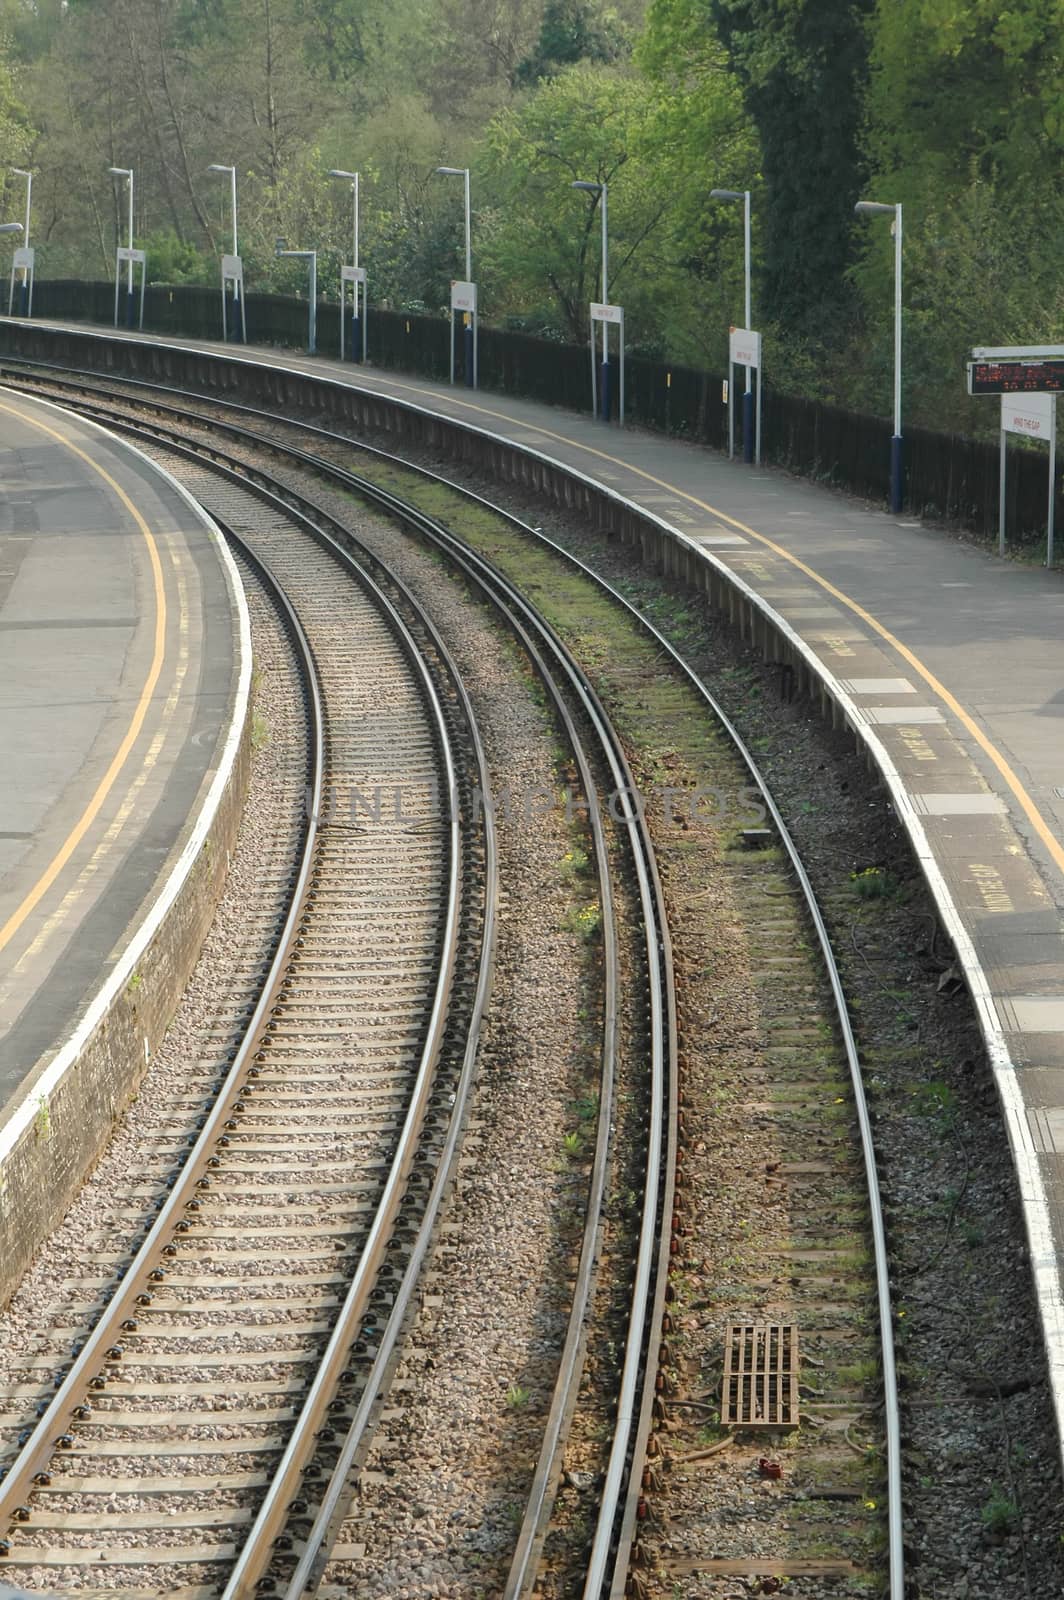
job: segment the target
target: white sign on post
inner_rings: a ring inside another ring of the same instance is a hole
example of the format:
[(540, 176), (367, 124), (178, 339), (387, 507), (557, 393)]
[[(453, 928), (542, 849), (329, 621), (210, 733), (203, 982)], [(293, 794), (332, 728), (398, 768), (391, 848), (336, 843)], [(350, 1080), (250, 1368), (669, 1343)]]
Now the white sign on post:
[(1003, 431), (1034, 438), (1049, 439), (1053, 425), (1054, 395), (1050, 393), (1034, 393), (1025, 395), (1001, 394), (1001, 427)]
[[(625, 351), (624, 312), (622, 306), (605, 303), (591, 302), (590, 307), (590, 344), (592, 391), (592, 413), (597, 416), (599, 403), (594, 328), (596, 323), (615, 325), (618, 329), (619, 359), (619, 393), (618, 416), (619, 426), (624, 427), (625, 409)], [(608, 334), (603, 327), (603, 362), (606, 363)]]
[(451, 310), (469, 313), (475, 313), (477, 308), (477, 287), (475, 283), (454, 280), (451, 284)]
[(749, 366), (760, 369), (761, 364), (761, 332), (745, 329), (731, 328), (730, 333), (730, 361), (735, 365)]

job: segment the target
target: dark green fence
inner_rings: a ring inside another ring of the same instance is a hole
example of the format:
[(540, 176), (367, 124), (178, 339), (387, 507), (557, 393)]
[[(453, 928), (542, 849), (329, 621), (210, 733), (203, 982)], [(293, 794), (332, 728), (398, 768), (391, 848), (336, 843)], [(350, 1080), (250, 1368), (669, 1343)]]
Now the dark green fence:
[[(888, 498), (890, 421), (766, 389), (764, 394), (763, 447), (766, 460), (879, 503)], [(908, 513), (954, 523), (985, 537), (996, 532), (998, 509), (998, 446), (916, 427), (905, 429), (905, 501)], [(589, 349), (493, 328), (482, 328), (479, 343), (479, 374), (482, 387), (582, 412), (591, 409)], [(626, 362), (626, 415), (628, 421), (722, 449), (727, 444), (727, 411), (722, 399), (722, 375), (634, 357)], [(449, 373), (449, 325), (442, 319), (370, 308), (368, 352), (373, 365), (444, 381)], [(158, 333), (218, 340), (221, 329), (220, 288), (151, 286), (145, 294), (145, 328)], [(1035, 543), (1046, 535), (1047, 463), (1043, 451), (1009, 446), (1007, 519), (1010, 541)], [(34, 287), (35, 314), (54, 320), (111, 323), (114, 309), (113, 284), (45, 280)], [(287, 296), (247, 294), (246, 311), (249, 342), (305, 349), (308, 332), (308, 303)], [(336, 304), (318, 303), (317, 346), (321, 354), (339, 354), (339, 316)], [(736, 406), (736, 449), (741, 451), (741, 406)], [(462, 373), (461, 339), (456, 341), (456, 372)]]

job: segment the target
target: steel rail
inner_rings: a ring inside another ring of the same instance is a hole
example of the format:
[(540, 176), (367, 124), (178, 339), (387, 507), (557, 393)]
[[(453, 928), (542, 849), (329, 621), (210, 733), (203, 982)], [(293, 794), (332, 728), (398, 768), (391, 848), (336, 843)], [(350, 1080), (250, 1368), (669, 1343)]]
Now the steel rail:
[[(645, 818), (631, 802), (636, 788), (623, 749), (588, 679), (562, 641), (498, 570), (423, 512), (361, 477), (302, 452), (251, 436), (251, 442), (342, 481), (441, 547), (491, 599), (520, 637), (562, 715), (577, 757), (589, 806), (598, 806), (595, 788), (572, 720), (540, 654), (544, 644), (563, 670), (595, 732), (622, 803), (640, 893), (651, 987), (650, 1117), (641, 1229), (618, 1411), (592, 1560), (584, 1594), (598, 1594), (611, 1555), (619, 1496), (631, 1462), (631, 1437), (644, 1365), (647, 1310), (657, 1264), (658, 1218), (671, 1211), (672, 1155), (675, 1133), (675, 1012), (669, 946), (661, 890)], [(569, 1392), (575, 1385), (582, 1330), (591, 1286), (599, 1221), (586, 1230), (577, 1277), (584, 1304), (574, 1305), (564, 1351), (565, 1388), (555, 1392), (529, 1514), (532, 1537), (526, 1537), (527, 1560), (542, 1519), (559, 1452)], [(303, 1593), (316, 1566), (329, 1527), (334, 1523), (354, 1457), (365, 1435), (375, 1397), (367, 1392), (361, 1401), (286, 1596), (290, 1600)], [(596, 1201), (604, 1195), (612, 1104), (603, 1096), (600, 1107), (594, 1171)], [(236, 1600), (246, 1593), (243, 1569), (235, 1570), (221, 1600)], [(181, 445), (197, 460), (204, 451), (214, 465), (221, 466), (221, 453), (213, 446), (189, 446)], [(120, 423), (134, 431), (173, 445), (163, 430)], [(610, 1031), (616, 1030), (616, 979), (607, 998)], [(389, 1350), (393, 1347), (402, 1321), (393, 1314), (388, 1323)], [(237, 476), (242, 484), (254, 484), (257, 471), (243, 464)], [(603, 842), (599, 883), (608, 882)], [(248, 440), (247, 430), (225, 428)], [(604, 922), (612, 901), (604, 900)]]
[(94, 1378), (107, 1378), (104, 1364), (123, 1322), (134, 1321), (140, 1294), (150, 1295), (149, 1283), (165, 1278), (165, 1252), (175, 1239), (175, 1230), (216, 1147), (225, 1121), (232, 1119), (249, 1088), (248, 1067), (280, 989), (302, 916), (317, 840), (324, 770), (324, 712), (313, 652), (297, 615), (267, 567), (251, 553), (250, 559), (262, 576), (292, 635), (304, 677), (310, 728), (309, 790), (312, 801), (292, 899), (262, 992), (212, 1109), (162, 1207), (94, 1329), (0, 1485), (0, 1526), (13, 1521), (15, 1507), (30, 1497), (36, 1475), (47, 1477), (47, 1467), (59, 1447), (58, 1440), (70, 1438), (68, 1424)]
[[(903, 1502), (901, 1484), (901, 1434), (887, 1248), (871, 1124), (864, 1090), (860, 1058), (849, 1017), (845, 994), (824, 917), (798, 850), (755, 759), (723, 707), (677, 649), (643, 613), (596, 571), (547, 535), (481, 495), (434, 472), (395, 455), (310, 424), (256, 408), (212, 397), (209, 403), (261, 420), (276, 423), (335, 442), (352, 443), (357, 450), (397, 464), (429, 481), (441, 483), (497, 515), (577, 568), (630, 614), (667, 654), (724, 729), (761, 793), (797, 879), (824, 959), (849, 1069), (859, 1127), (870, 1209), (880, 1325), (884, 1397), (884, 1427), (887, 1449), (888, 1542), (889, 1592), (892, 1600), (904, 1600)], [(635, 1502), (631, 1499), (626, 1517), (629, 1542), (635, 1517)], [(115, 380), (151, 390), (153, 386), (140, 380)], [(331, 473), (340, 470), (324, 460), (317, 469)], [(113, 399), (122, 399), (111, 391), (99, 390)], [(45, 367), (53, 364), (25, 362), (32, 367)], [(203, 404), (203, 396), (188, 396)], [(620, 1600), (616, 1585), (612, 1600)], [(274, 447), (274, 440), (258, 441)]]
[[(370, 446), (357, 445), (360, 450), (397, 463), (431, 481), (441, 483), (497, 515), (580, 571), (627, 612), (667, 654), (721, 725), (759, 789), (799, 885), (820, 948), (833, 997), (839, 1030), (847, 1059), (858, 1122), (870, 1210), (880, 1328), (884, 1397), (884, 1429), (887, 1447), (888, 1534), (889, 1593), (892, 1600), (904, 1600), (905, 1587), (901, 1466), (901, 1435), (888, 1254), (872, 1128), (864, 1088), (860, 1057), (830, 936), (812, 884), (797, 847), (769, 787), (744, 739), (718, 700), (677, 649), (643, 612), (590, 566), (547, 535), (486, 498), (437, 474)], [(633, 1522), (636, 1508), (633, 1501), (626, 1517)], [(335, 440), (326, 430), (314, 429), (320, 435)], [(277, 422), (271, 413), (261, 414)], [(314, 425), (300, 424), (302, 430)]]
[[(336, 1385), (398, 1210), (402, 1191), (426, 1113), (443, 1032), (458, 936), (460, 841), (458, 808), (451, 806), (448, 906), (443, 948), (425, 1045), (400, 1141), (367, 1242), (325, 1351), (277, 1470), (237, 1558), (224, 1593), (227, 1597), (250, 1594), (265, 1568), (299, 1479), (314, 1448), (316, 1431)], [(127, 1276), (128, 1288), (112, 1303), (0, 1489), (0, 1519), (16, 1494), (20, 1502), (28, 1496), (33, 1476), (53, 1453), (50, 1441), (58, 1415), (69, 1415), (100, 1350), (114, 1339), (116, 1323), (124, 1319), (153, 1260), (164, 1250), (164, 1234), (176, 1210), (190, 1199), (221, 1125), (232, 1113), (226, 1092), (244, 1067), (280, 991), (281, 979), (303, 914), (313, 852), (305, 853), (298, 886), (268, 988), (261, 998), (214, 1110), (209, 1116), (187, 1166), (188, 1178), (173, 1189)], [(457, 787), (445, 716), (426, 663), (393, 605), (359, 564), (315, 523), (239, 471), (225, 469), (215, 460), (217, 470), (228, 470), (233, 479), (300, 519), (371, 592), (391, 623), (419, 677), (435, 720), (447, 777), (447, 794), (454, 797)], [(319, 762), (310, 794), (308, 834), (313, 842), (318, 838), (323, 778)], [(232, 529), (225, 530), (257, 567), (266, 566)], [(322, 749), (319, 695), (316, 750)], [(295, 614), (285, 598), (284, 607), (294, 620)], [(190, 451), (202, 463), (204, 454)]]
[[(601, 1091), (588, 1209), (590, 1224), (585, 1228), (576, 1283), (591, 1283), (601, 1226), (600, 1215), (607, 1175), (609, 1138), (614, 1112), (615, 1059), (618, 1022), (619, 964), (605, 828), (589, 762), (569, 707), (531, 636), (514, 617), (513, 628), (556, 709), (570, 745), (587, 800), (602, 910), (604, 983)], [(371, 1376), (345, 1440), (295, 1570), (284, 1592), (283, 1600), (296, 1600), (315, 1589), (344, 1515), (343, 1498), (350, 1488), (351, 1475), (359, 1453), (367, 1441), (378, 1387)], [(429, 1229), (423, 1227), (383, 1334), (374, 1373), (386, 1367), (398, 1341), (404, 1316), (429, 1242)], [(438, 1175), (429, 1206), (435, 1211), (446, 1180)], [(457, 1118), (448, 1137), (450, 1142), (458, 1140)]]
[(588, 678), (560, 638), (501, 571), (437, 521), (360, 476), (319, 459), (315, 470), (336, 476), (449, 551), (452, 559), (484, 590), (500, 610), (517, 612), (550, 650), (562, 668), (596, 733), (622, 804), (638, 885), (645, 935), (651, 1006), (650, 1112), (641, 1224), (614, 1433), (596, 1528), (582, 1593), (586, 1600), (599, 1596), (617, 1562), (619, 1529), (637, 1498), (632, 1462), (633, 1433), (652, 1398), (643, 1385), (648, 1364), (647, 1337), (657, 1346), (647, 1309), (665, 1293), (659, 1274), (668, 1256), (668, 1241), (658, 1223), (671, 1214), (675, 1140), (675, 1008), (669, 936), (652, 842), (642, 809), (631, 804), (636, 788), (623, 748)]
[(576, 567), (629, 613), (661, 647), (719, 721), (758, 788), (798, 881), (824, 960), (849, 1069), (859, 1127), (870, 1209), (880, 1325), (884, 1396), (884, 1427), (887, 1447), (889, 1593), (892, 1600), (904, 1600), (905, 1593), (900, 1418), (887, 1243), (875, 1156), (874, 1138), (864, 1088), (860, 1057), (828, 928), (799, 851), (767, 783), (740, 732), (715, 696), (667, 637), (633, 603), (591, 567), (548, 536), (476, 495), (472, 496)]
[[(367, 1304), (368, 1291), (380, 1266), (386, 1229), (394, 1223), (400, 1196), (398, 1182), (386, 1217), (383, 1201), (295, 1430), (221, 1596), (226, 1600), (250, 1594), (261, 1577), (283, 1523), (297, 1477), (302, 1475), (327, 1403), (335, 1389), (336, 1367), (342, 1363)], [(383, 1386), (390, 1356), (409, 1305), (443, 1194), (448, 1184), (475, 1065), (483, 1014), (490, 990), (494, 956), (498, 890), (497, 846), (490, 806), (485, 806), (485, 912), (474, 1004), (446, 1138), (431, 1191), (406, 1270), (390, 1314), (348, 1438), (369, 1415)], [(364, 552), (412, 610), (443, 664), (462, 709), (462, 719), (473, 745), (480, 793), (491, 793), (487, 759), (463, 679), (436, 626), (409, 589), (377, 556)], [(164, 434), (165, 446), (200, 463), (206, 462), (242, 486), (289, 510), (290, 489), (280, 496), (248, 474), (243, 463), (224, 464), (217, 450), (191, 447)], [(312, 522), (309, 530), (363, 582), (371, 585), (396, 625), (408, 637), (403, 621), (362, 565), (338, 539)], [(420, 1101), (419, 1130), (432, 1086), (423, 1063), (401, 1145), (408, 1153), (401, 1174), (405, 1181), (414, 1153), (414, 1138), (405, 1137), (413, 1124), (413, 1107)], [(344, 1488), (346, 1456), (343, 1450), (330, 1479), (327, 1510), (332, 1515)], [(305, 1546), (300, 1568), (313, 1559), (322, 1541), (323, 1511), (319, 1512)], [(452, 838), (458, 838), (457, 781), (448, 751), (448, 793), (451, 797)], [(437, 994), (446, 993), (454, 959), (442, 965)], [(158, 430), (119, 422), (124, 429), (157, 440)], [(408, 651), (429, 684), (421, 652), (412, 645)], [(386, 1185), (385, 1200), (399, 1165), (398, 1155)], [(310, 501), (315, 517), (335, 520)], [(340, 527), (340, 538), (357, 544), (357, 540)], [(457, 915), (457, 900), (449, 902)]]
[[(224, 462), (219, 451), (164, 437), (165, 447), (203, 463), (301, 521), (359, 582), (367, 587), (391, 623), (419, 677), (435, 723), (446, 776), (450, 836), (447, 911), (439, 967), (425, 1043), (397, 1147), (362, 1252), (322, 1356), (280, 1460), (223, 1589), (220, 1600), (242, 1600), (253, 1593), (268, 1564), (275, 1542), (286, 1522), (288, 1509), (315, 1448), (315, 1439), (367, 1305), (398, 1212), (428, 1108), (441, 1046), (459, 935), (461, 840), (457, 777), (442, 705), (427, 665), (394, 604), (357, 559), (304, 511), (294, 509), (290, 489), (279, 495), (241, 466)], [(388, 574), (424, 622), (424, 614), (404, 584)], [(158, 430), (123, 424), (127, 431), (158, 438)], [(313, 517), (334, 520), (315, 505)], [(481, 989), (487, 982), (487, 974), (480, 973)]]
[[(634, 1510), (633, 1431), (648, 1411), (651, 1395), (640, 1390), (656, 1341), (648, 1310), (659, 1310), (665, 1290), (659, 1274), (667, 1258), (667, 1242), (661, 1235), (658, 1222), (671, 1212), (675, 1142), (675, 1009), (668, 932), (652, 844), (642, 810), (631, 803), (636, 790), (624, 752), (588, 679), (561, 640), (502, 573), (443, 526), (376, 484), (321, 458), (228, 424), (212, 424), (213, 428), (307, 466), (317, 474), (340, 481), (448, 550), (449, 554), (504, 612), (517, 610), (558, 660), (595, 731), (621, 801), (639, 889), (651, 994), (650, 1116), (639, 1241), (615, 1428), (583, 1594), (587, 1600), (600, 1594), (618, 1555), (618, 1529), (630, 1501)], [(560, 1443), (561, 1423), (568, 1402), (561, 1398), (551, 1409), (550, 1465), (534, 1479), (539, 1501), (535, 1518), (539, 1525)], [(188, 446), (183, 447), (220, 465), (222, 453), (212, 445)], [(153, 401), (148, 408), (176, 415), (185, 423), (205, 420)], [(242, 463), (238, 475), (243, 483), (254, 483), (257, 470)], [(221, 1600), (237, 1600), (244, 1590), (227, 1588)], [(142, 429), (150, 435), (166, 433), (148, 423)], [(122, 421), (118, 424), (137, 432), (137, 425)], [(575, 1382), (575, 1362), (568, 1376)]]

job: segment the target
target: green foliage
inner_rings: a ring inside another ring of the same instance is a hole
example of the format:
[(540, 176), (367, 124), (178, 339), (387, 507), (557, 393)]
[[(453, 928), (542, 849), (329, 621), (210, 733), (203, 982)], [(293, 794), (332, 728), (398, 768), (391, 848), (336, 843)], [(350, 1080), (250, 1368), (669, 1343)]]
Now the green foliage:
[(162, 229), (137, 241), (146, 250), (148, 282), (168, 285), (191, 283), (206, 284), (214, 282), (218, 275), (218, 263), (191, 243), (180, 239), (172, 229)]
[(614, 15), (608, 14), (599, 19), (588, 0), (547, 0), (538, 40), (532, 53), (520, 63), (514, 75), (515, 84), (531, 87), (544, 79), (556, 76), (561, 69), (581, 62), (612, 63), (625, 53), (625, 36)]
[(990, 1495), (981, 1510), (981, 1518), (984, 1528), (989, 1535), (1000, 1538), (1005, 1536), (1014, 1530), (1019, 1520), (1019, 1509), (1014, 1499), (1010, 1497), (997, 1485), (993, 1485)]
[[(135, 166), (135, 229), (153, 281), (216, 283), (218, 255), (230, 248), (229, 184), (206, 170), (213, 161), (237, 164), (241, 249), (248, 288), (306, 294), (306, 266), (276, 260), (275, 238), (318, 249), (320, 293), (336, 296), (339, 262), (350, 253), (350, 189), (326, 177), (329, 166), (358, 167), (363, 179), (361, 248), (372, 304), (444, 312), (450, 279), (463, 270), (461, 187), (434, 174), (440, 163), (473, 168), (473, 260), (485, 320), (584, 341), (588, 302), (600, 294), (599, 209), (572, 179), (609, 184), (610, 296), (625, 304), (627, 349), (720, 370), (728, 326), (743, 317), (741, 207), (707, 199), (714, 186), (753, 192), (754, 323), (766, 332), (767, 380), (774, 386), (889, 416), (893, 357), (893, 253), (887, 225), (853, 218), (857, 195), (904, 203), (904, 418), (938, 427), (992, 430), (996, 409), (965, 397), (962, 360), (971, 346), (1064, 338), (1064, 72), (1064, 9), (1036, 0), (724, 0), (470, 0), (0, 0), (0, 127), (9, 164), (34, 167), (33, 234), (41, 277), (108, 277), (126, 228), (125, 189), (107, 176), (108, 165)], [(6, 216), (21, 217), (22, 180), (7, 179)]]
[(710, 0), (710, 9), (760, 136), (765, 210), (763, 298), (769, 317), (792, 328), (820, 335), (838, 322), (853, 234), (852, 208), (859, 190), (858, 132), (861, 122), (868, 49), (866, 19), (874, 0), (792, 0), (785, 6), (774, 0)]
[(580, 340), (586, 338), (588, 303), (600, 293), (600, 216), (597, 197), (571, 190), (574, 179), (608, 185), (609, 291), (630, 306), (640, 293), (639, 265), (649, 256), (648, 242), (661, 226), (669, 202), (654, 180), (647, 139), (650, 97), (647, 85), (632, 73), (581, 64), (543, 83), (524, 103), (501, 112), (487, 128), (478, 162), (493, 200), (493, 213), (480, 239), (494, 293), (505, 305), (524, 305), (528, 313)]

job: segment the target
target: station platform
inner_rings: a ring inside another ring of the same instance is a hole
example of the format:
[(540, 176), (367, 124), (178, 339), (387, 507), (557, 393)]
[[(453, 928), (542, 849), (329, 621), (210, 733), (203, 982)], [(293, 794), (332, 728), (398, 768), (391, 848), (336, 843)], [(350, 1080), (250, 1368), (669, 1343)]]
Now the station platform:
[[(619, 429), (539, 404), (295, 353), (96, 330), (100, 340), (140, 339), (342, 382), (496, 435), (557, 462), (637, 504), (757, 603), (811, 667), (876, 761), (914, 845), (967, 978), (996, 1078), (1019, 1178), (1062, 1444), (1064, 1431), (1064, 573), (998, 557), (986, 549), (774, 469), (749, 467), (699, 446), (634, 429)], [(18, 353), (17, 325), (0, 318), (0, 349)]]
[[(146, 973), (119, 972), (138, 934), (155, 933), (179, 896), (232, 772), (246, 712), (250, 673), (249, 631), (242, 587), (220, 535), (175, 481), (115, 436), (52, 405), (0, 388), (0, 747), (4, 754), (0, 802), (0, 1165), (33, 1120), (38, 1143), (50, 1140), (61, 1072), (77, 1064), (77, 1045), (105, 1011), (108, 983), (123, 975), (133, 1005)], [(99, 1080), (121, 1105), (120, 1066)], [(57, 1139), (50, 1157), (63, 1166), (63, 1140)], [(152, 1046), (149, 1023), (142, 1018), (145, 1055)], [(146, 1017), (157, 996), (145, 993), (140, 1009)]]

